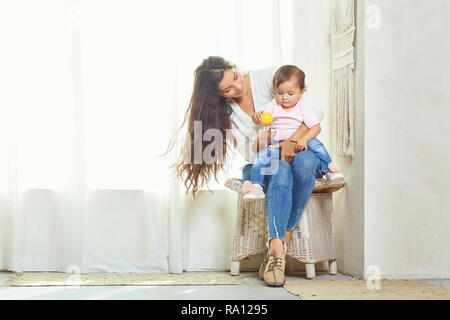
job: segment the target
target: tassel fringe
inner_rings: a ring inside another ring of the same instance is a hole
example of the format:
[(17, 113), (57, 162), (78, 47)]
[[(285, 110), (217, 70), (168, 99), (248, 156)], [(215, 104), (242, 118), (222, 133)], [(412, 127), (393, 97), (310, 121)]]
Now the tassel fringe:
[(332, 53), (332, 144), (333, 152), (338, 155), (350, 157), (354, 157), (354, 132), (353, 128), (354, 108), (354, 41), (355, 34), (354, 13), (354, 0), (333, 0), (330, 25)]

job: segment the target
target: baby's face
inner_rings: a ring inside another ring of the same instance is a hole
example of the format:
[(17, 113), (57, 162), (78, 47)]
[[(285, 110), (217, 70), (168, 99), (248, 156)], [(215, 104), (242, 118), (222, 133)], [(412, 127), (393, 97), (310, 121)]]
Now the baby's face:
[(285, 108), (290, 108), (295, 106), (301, 97), (305, 90), (301, 90), (296, 79), (291, 79), (280, 84), (279, 84), (275, 92), (276, 94), (276, 100), (278, 104)]

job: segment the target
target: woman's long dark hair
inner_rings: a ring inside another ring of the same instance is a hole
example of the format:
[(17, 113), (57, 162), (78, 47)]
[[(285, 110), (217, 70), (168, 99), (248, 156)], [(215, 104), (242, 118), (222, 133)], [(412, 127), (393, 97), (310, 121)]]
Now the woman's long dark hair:
[[(231, 129), (231, 119), (232, 110), (224, 97), (220, 96), (218, 87), (224, 76), (224, 72), (228, 69), (235, 68), (235, 65), (227, 61), (221, 57), (212, 56), (202, 61), (204, 62), (195, 70), (195, 77), (193, 90), (189, 106), (185, 114), (185, 118), (179, 130), (188, 122), (188, 131), (178, 160), (172, 167), (176, 168), (177, 175), (184, 183), (187, 193), (191, 190), (194, 197), (199, 188), (208, 182), (213, 174), (217, 182), (217, 172), (223, 168), (227, 155), (227, 129)], [(215, 154), (219, 159), (211, 163), (201, 157), (201, 163), (194, 158), (194, 121), (201, 121), (201, 129), (202, 137), (196, 137), (197, 143), (200, 139), (202, 146), (202, 156), (205, 147), (213, 142), (203, 141), (203, 134), (209, 129), (217, 129), (222, 133), (223, 141), (219, 155)], [(236, 142), (233, 138), (232, 143), (235, 148)], [(168, 149), (174, 143), (173, 138)]]

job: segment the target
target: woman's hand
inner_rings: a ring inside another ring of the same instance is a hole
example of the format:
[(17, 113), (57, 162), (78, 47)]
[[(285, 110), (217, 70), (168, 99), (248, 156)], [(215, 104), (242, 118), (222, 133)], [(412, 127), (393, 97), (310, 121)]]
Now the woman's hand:
[(307, 141), (305, 139), (301, 139), (299, 140), (298, 140), (296, 145), (295, 152), (298, 153), (303, 151), (307, 151), (308, 149), (307, 145)]
[(280, 159), (289, 163), (293, 163), (292, 162), (296, 155), (297, 154), (295, 150), (296, 150), (297, 144), (296, 142), (292, 142), (289, 140), (285, 140), (279, 144), (268, 146), (271, 148), (278, 149), (276, 148), (281, 148), (281, 154)]

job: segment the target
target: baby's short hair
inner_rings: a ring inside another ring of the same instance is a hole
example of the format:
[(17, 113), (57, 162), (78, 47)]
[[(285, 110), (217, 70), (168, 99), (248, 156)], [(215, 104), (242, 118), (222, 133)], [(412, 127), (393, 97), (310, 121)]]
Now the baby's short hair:
[(276, 72), (273, 79), (273, 86), (275, 90), (280, 84), (281, 84), (286, 81), (290, 80), (293, 76), (298, 82), (299, 87), (302, 91), (305, 87), (305, 73), (300, 69), (296, 66), (292, 65), (285, 65), (281, 67), (276, 71)]

